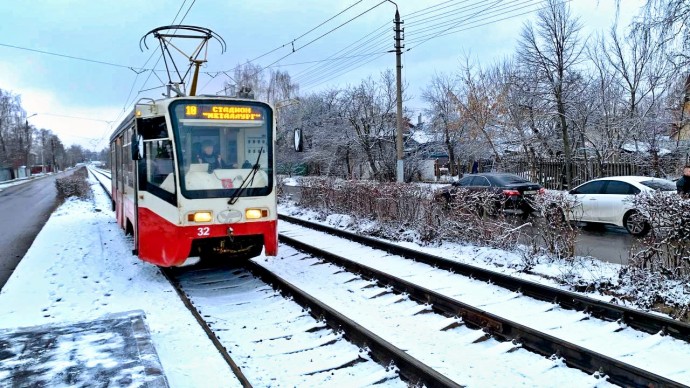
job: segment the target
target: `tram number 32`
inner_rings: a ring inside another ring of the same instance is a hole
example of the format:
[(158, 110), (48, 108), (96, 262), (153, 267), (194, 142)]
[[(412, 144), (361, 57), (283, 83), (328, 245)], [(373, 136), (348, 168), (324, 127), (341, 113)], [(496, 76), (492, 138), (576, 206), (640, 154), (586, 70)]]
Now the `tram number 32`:
[(197, 236), (209, 236), (210, 232), (210, 228), (208, 227), (199, 227), (197, 232)]

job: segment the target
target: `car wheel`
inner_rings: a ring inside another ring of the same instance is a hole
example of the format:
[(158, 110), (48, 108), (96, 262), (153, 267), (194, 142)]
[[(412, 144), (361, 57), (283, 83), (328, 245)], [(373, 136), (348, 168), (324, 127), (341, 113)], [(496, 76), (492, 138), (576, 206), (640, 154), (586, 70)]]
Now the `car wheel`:
[(650, 230), (650, 226), (648, 222), (643, 215), (638, 212), (633, 210), (628, 212), (625, 216), (623, 220), (624, 226), (629, 233), (635, 236), (643, 236), (647, 234)]

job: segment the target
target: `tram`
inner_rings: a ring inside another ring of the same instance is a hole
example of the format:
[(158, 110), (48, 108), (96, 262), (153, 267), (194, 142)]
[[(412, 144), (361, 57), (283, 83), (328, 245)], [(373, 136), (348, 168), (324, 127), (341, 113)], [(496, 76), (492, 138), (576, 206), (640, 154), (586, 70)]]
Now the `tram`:
[(210, 258), (222, 260), (258, 256), (264, 249), (267, 256), (277, 255), (277, 222), (274, 156), (275, 121), (272, 107), (268, 104), (248, 99), (213, 96), (180, 96), (156, 100), (142, 98), (110, 137), (113, 205), (118, 225), (133, 235), (134, 251), (142, 260), (161, 266), (176, 266), (192, 264), (200, 259)]

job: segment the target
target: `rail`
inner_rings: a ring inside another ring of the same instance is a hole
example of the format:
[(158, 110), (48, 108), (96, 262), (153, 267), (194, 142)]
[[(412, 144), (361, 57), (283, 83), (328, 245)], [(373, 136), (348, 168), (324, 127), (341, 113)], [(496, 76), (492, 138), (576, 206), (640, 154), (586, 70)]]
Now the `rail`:
[[(308, 309), (314, 317), (324, 318), (330, 327), (338, 331), (343, 330), (350, 341), (362, 347), (367, 347), (378, 362), (386, 367), (391, 361), (397, 365), (403, 377), (414, 384), (423, 384), (430, 387), (453, 387), (459, 385), (368, 330), (281, 278), (259, 265), (249, 261), (247, 267), (253, 274), (283, 293), (289, 295), (301, 306)], [(192, 314), (244, 387), (251, 387), (251, 384), (182, 289), (175, 278), (175, 269), (161, 268), (161, 272), (171, 284), (186, 307)], [(88, 169), (93, 174), (99, 174), (109, 179), (111, 178), (100, 171)], [(101, 179), (97, 179), (106, 192), (110, 196), (109, 188), (105, 185)]]
[[(220, 342), (210, 327), (197, 310), (176, 281), (172, 272), (173, 270), (169, 268), (160, 268), (161, 272), (171, 284), (185, 306), (192, 314), (202, 329), (208, 337), (239, 380), (243, 387), (252, 387), (252, 385), (232, 358), (229, 353)], [(97, 173), (109, 180), (112, 178), (100, 170), (88, 169), (94, 176), (106, 193), (112, 199), (112, 195), (109, 188), (103, 182), (103, 180), (96, 177)]]
[[(385, 273), (309, 245), (280, 234), (280, 241), (310, 254), (318, 256), (359, 274), (376, 280), (391, 287), (401, 293), (407, 293), (413, 298), (423, 303), (430, 303), (434, 309), (451, 316), (457, 315), (469, 324), (480, 327), (492, 335), (505, 341), (512, 340), (520, 342), (525, 349), (549, 357), (555, 354), (563, 358), (566, 365), (591, 373), (604, 373), (610, 378), (610, 382), (626, 386), (660, 386), (679, 387), (684, 386), (677, 382), (622, 362), (612, 358), (560, 339), (503, 318)], [(373, 245), (389, 247), (384, 241), (363, 238), (374, 241)], [(477, 273), (470, 273), (473, 277), (481, 279)], [(438, 265), (438, 262), (432, 261), (426, 264)], [(292, 218), (282, 217), (282, 219), (291, 221)], [(313, 223), (304, 222), (310, 228)], [(407, 252), (408, 256), (418, 251)], [(518, 283), (519, 279), (510, 278)], [(344, 231), (337, 230), (336, 235)], [(514, 289), (519, 292), (519, 287)], [(329, 230), (333, 228), (323, 227)], [(550, 301), (554, 299), (543, 299)], [(318, 229), (324, 226), (319, 225)], [(497, 275), (490, 271), (492, 275)]]
[(540, 284), (466, 264), (453, 261), (437, 256), (392, 244), (388, 242), (373, 238), (359, 235), (342, 230), (284, 215), (279, 215), (279, 219), (326, 233), (423, 263), (497, 285), (539, 300), (557, 303), (563, 308), (586, 312), (597, 318), (612, 321), (619, 321), (638, 330), (653, 334), (661, 332), (686, 342), (690, 342), (690, 325), (676, 320), (597, 300), (572, 292)]

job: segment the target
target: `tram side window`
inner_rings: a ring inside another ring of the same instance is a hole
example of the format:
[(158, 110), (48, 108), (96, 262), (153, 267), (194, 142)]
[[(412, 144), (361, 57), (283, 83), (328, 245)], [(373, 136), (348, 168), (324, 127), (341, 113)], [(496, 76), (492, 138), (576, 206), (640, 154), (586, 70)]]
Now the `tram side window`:
[(159, 139), (165, 139), (169, 137), (164, 115), (159, 117), (137, 119), (137, 128), (138, 134), (142, 136), (144, 140)]
[(135, 164), (133, 160), (129, 156), (128, 152), (130, 148), (131, 136), (135, 128), (129, 128), (125, 133), (123, 140), (124, 144), (123, 149), (123, 166), (125, 178), (125, 183), (129, 188), (134, 188), (134, 176), (135, 178), (134, 170)]
[(146, 150), (147, 176), (147, 180), (149, 184), (160, 188), (169, 193), (175, 194), (175, 184), (174, 169), (172, 149), (172, 142), (168, 140), (145, 141)]

